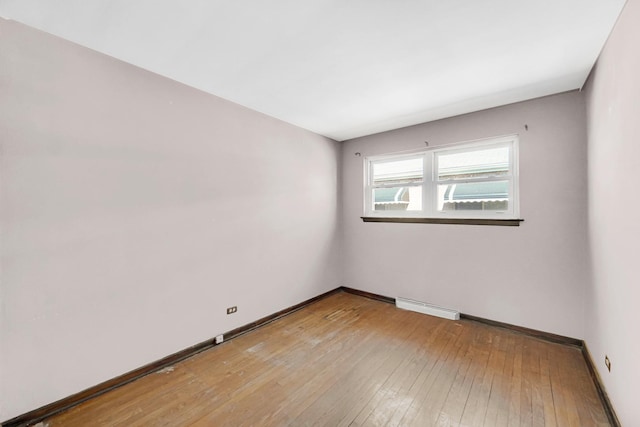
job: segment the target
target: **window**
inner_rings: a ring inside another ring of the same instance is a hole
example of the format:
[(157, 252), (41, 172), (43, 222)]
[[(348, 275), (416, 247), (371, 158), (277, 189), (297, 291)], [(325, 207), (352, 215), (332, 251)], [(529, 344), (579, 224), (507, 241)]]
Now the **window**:
[(472, 219), (518, 219), (518, 183), (517, 164), (518, 138), (514, 135), (504, 137), (431, 149), (416, 153), (378, 156), (365, 159), (365, 217), (467, 218)]

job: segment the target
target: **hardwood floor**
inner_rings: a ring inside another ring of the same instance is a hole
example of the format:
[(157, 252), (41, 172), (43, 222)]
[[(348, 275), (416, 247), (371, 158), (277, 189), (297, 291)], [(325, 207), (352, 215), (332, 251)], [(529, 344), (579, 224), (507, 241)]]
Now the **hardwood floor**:
[(100, 396), (43, 422), (44, 426), (310, 426), (315, 425), (338, 426), (609, 426), (608, 420), (579, 349), (543, 341), (506, 330), (467, 320), (451, 321), (397, 309), (393, 305), (345, 293), (337, 293), (254, 331), (222, 344), (175, 365)]

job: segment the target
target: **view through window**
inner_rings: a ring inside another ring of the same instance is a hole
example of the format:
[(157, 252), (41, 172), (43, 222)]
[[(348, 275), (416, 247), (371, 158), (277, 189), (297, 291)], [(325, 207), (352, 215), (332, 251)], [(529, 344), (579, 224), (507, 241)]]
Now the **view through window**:
[(451, 217), (468, 218), (517, 218), (518, 213), (517, 158), (518, 140), (516, 135), (442, 147), (409, 154), (391, 154), (364, 159), (367, 170), (365, 186), (365, 216), (401, 217), (408, 216), (443, 218)]

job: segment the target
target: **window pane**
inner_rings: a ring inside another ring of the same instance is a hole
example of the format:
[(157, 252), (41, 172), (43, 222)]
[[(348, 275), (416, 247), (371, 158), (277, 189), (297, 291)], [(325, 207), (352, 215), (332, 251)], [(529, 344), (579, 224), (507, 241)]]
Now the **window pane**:
[(418, 158), (414, 158), (390, 161), (378, 162), (373, 162), (373, 184), (396, 184), (416, 182), (421, 182), (423, 178), (423, 157)]
[(507, 175), (509, 172), (509, 152), (510, 148), (506, 146), (499, 147), (485, 148), (480, 147), (469, 151), (449, 153), (441, 153), (437, 154), (438, 164), (438, 170), (437, 172), (438, 180), (475, 178)]
[(393, 210), (398, 211), (418, 211), (422, 209), (422, 187), (393, 187), (389, 188), (377, 188), (373, 190), (373, 209), (376, 211)]
[(509, 206), (509, 181), (489, 181), (491, 182), (467, 183), (438, 185), (438, 203), (437, 207), (438, 211), (486, 211), (507, 210)]

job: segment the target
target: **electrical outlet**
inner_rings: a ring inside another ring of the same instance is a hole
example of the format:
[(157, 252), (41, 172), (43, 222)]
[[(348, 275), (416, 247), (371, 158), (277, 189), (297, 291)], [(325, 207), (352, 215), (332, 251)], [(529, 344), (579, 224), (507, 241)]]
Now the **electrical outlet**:
[(215, 337), (215, 344), (220, 344), (222, 343), (224, 339), (222, 334)]
[(235, 306), (227, 308), (227, 315), (232, 314), (237, 312), (237, 306)]
[(605, 355), (605, 364), (609, 372), (611, 371), (611, 363), (607, 355)]

